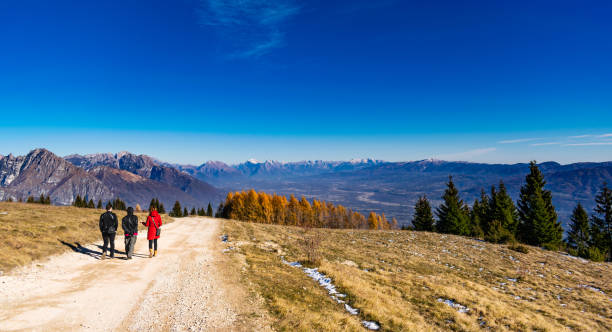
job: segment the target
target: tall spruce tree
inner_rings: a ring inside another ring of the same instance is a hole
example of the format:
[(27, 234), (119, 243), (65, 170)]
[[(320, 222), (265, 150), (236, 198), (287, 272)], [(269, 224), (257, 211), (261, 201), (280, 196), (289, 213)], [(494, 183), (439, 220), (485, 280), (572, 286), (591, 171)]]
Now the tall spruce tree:
[(430, 203), (425, 195), (418, 198), (416, 203), (414, 209), (415, 210), (413, 218), (412, 223), (416, 231), (428, 231), (430, 232), (434, 230), (434, 226), (435, 222), (432, 211)]
[(518, 229), (519, 217), (513, 201), (508, 194), (503, 181), (500, 181), (499, 186), (499, 190), (497, 191), (492, 187), (489, 217), (492, 219), (500, 221), (503, 228), (507, 230), (511, 234), (515, 237)]
[(595, 198), (596, 206), (593, 214), (591, 217), (591, 245), (604, 255), (608, 261), (612, 260), (612, 191), (605, 182), (600, 192)]
[(213, 209), (211, 204), (209, 201), (208, 205), (206, 215), (210, 217), (213, 217)]
[(159, 206), (158, 211), (161, 215), (162, 214), (166, 213), (163, 203), (160, 203)]
[(469, 235), (469, 219), (465, 212), (465, 203), (460, 199), (458, 190), (455, 186), (451, 176), (449, 176), (449, 181), (447, 184), (447, 189), (442, 197), (443, 203), (437, 208), (436, 213), (438, 217), (438, 221), (436, 225), (436, 231), (443, 233), (448, 233), (460, 235)]
[(184, 207), (183, 214), (182, 213), (183, 217), (187, 217), (189, 214), (188, 215), (188, 211), (187, 207)]
[(469, 214), (470, 224), (469, 226), (470, 230), (470, 236), (477, 237), (475, 238), (480, 238), (484, 237), (484, 233), (481, 226), (481, 218), (480, 220), (481, 211), (480, 202), (476, 199)]
[(77, 207), (81, 207), (81, 202), (82, 200), (80, 195), (77, 195), (77, 196), (74, 202), (73, 201), (73, 206)]
[(98, 209), (102, 209), (103, 207), (102, 208), (102, 203), (101, 199), (99, 199), (96, 207)]
[(93, 208), (95, 207), (93, 199), (90, 199), (87, 206), (89, 208)]
[(179, 201), (176, 201), (171, 212), (171, 216), (174, 217), (182, 217), (182, 210), (181, 205)]
[(490, 198), (483, 187), (481, 190), (481, 196), (477, 208), (473, 208), (473, 213), (477, 213), (478, 218), (480, 222), (480, 226), (482, 230), (484, 235), (485, 235), (489, 232), (491, 219), (490, 206)]
[(561, 243), (563, 232), (561, 225), (557, 220), (557, 214), (552, 203), (552, 195), (550, 191), (544, 189), (546, 182), (535, 161), (530, 162), (530, 172), (526, 177), (526, 184), (521, 187), (518, 205), (519, 221), (518, 234), (521, 241), (531, 245), (545, 245), (549, 247), (556, 247)]
[(570, 219), (570, 229), (566, 241), (569, 247), (576, 251), (576, 254), (583, 257), (588, 258), (588, 250), (590, 238), (589, 218), (587, 212), (579, 202), (574, 209)]
[(190, 212), (190, 215), (193, 216), (197, 214), (196, 208), (194, 207), (193, 207)]
[(155, 200), (155, 198), (152, 198), (149, 206), (149, 210), (150, 212), (153, 208), (157, 208)]

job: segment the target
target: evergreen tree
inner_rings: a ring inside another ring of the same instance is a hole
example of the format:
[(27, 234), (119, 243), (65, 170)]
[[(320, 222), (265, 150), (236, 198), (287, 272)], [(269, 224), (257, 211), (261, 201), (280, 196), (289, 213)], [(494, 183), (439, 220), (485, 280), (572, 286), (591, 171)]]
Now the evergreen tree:
[(197, 214), (195, 207), (194, 206), (191, 210), (190, 215), (193, 216)]
[(161, 215), (162, 214), (166, 213), (163, 203), (160, 203), (159, 206), (158, 211)]
[(479, 199), (476, 199), (470, 212), (469, 213), (469, 217), (470, 223), (469, 227), (470, 231), (470, 236), (478, 238), (481, 238), (485, 236), (481, 227), (480, 212), (480, 204), (478, 200)]
[(504, 184), (501, 180), (498, 186), (499, 190), (496, 192), (494, 187), (492, 187), (491, 200), (489, 209), (489, 218), (500, 221), (503, 228), (507, 230), (511, 234), (516, 235), (518, 227), (518, 213), (514, 204), (511, 198), (508, 194)]
[(173, 217), (181, 217), (182, 215), (182, 209), (179, 201), (176, 201), (170, 214)]
[[(490, 210), (491, 200), (490, 198), (483, 187), (481, 190), (481, 196), (477, 206), (473, 207), (473, 213), (477, 213), (477, 218), (480, 223), (480, 227), (482, 231), (484, 237), (488, 233), (491, 227), (491, 208)], [(492, 187), (492, 192), (494, 189)]]
[(80, 195), (77, 195), (77, 196), (73, 204), (73, 206), (77, 207), (81, 207), (82, 202), (81, 202), (82, 200)]
[(45, 204), (47, 205), (51, 205), (51, 200), (49, 195), (47, 195), (45, 199)]
[(545, 245), (550, 247), (554, 247), (559, 245), (562, 239), (563, 231), (561, 225), (557, 220), (557, 215), (554, 207), (552, 203), (552, 195), (550, 191), (544, 190), (545, 180), (535, 161), (530, 162), (530, 173), (526, 177), (526, 184), (520, 189), (520, 198), (518, 202), (519, 222), (519, 237), (521, 241), (531, 245)]
[(420, 197), (419, 197), (415, 205), (414, 210), (415, 212), (412, 221), (415, 230), (420, 231), (428, 231), (430, 232), (434, 230), (434, 226), (435, 222), (432, 211), (429, 201), (425, 195)]
[(211, 203), (209, 202), (207, 209), (206, 215), (210, 217), (213, 217), (213, 209)]
[(612, 191), (605, 182), (599, 194), (597, 195), (595, 200), (596, 204), (593, 215), (591, 217), (591, 243), (592, 247), (598, 250), (608, 261), (612, 259)]
[(9, 197), (7, 201), (9, 202), (13, 202), (13, 198), (11, 197)]
[(160, 204), (159, 199), (157, 198), (155, 198), (155, 207), (159, 212)]
[(442, 198), (444, 202), (437, 208), (438, 223), (436, 225), (436, 230), (442, 233), (448, 233), (460, 235), (469, 235), (469, 221), (468, 217), (465, 213), (464, 202), (460, 199), (458, 191), (452, 180), (452, 176), (449, 176), (449, 181), (447, 184), (447, 188)]
[(566, 241), (569, 247), (576, 251), (576, 254), (583, 257), (588, 258), (588, 249), (590, 238), (589, 220), (587, 212), (579, 202), (578, 204), (574, 209), (570, 219), (571, 220), (570, 227)]
[(95, 206), (93, 199), (90, 199), (87, 206), (89, 208), (94, 208)]
[(27, 199), (26, 203), (34, 203), (35, 201), (33, 196), (29, 196)]
[(155, 198), (152, 198), (149, 206), (149, 211), (152, 211), (153, 208), (157, 208), (155, 200)]
[(184, 207), (183, 214), (184, 217), (187, 217), (189, 215), (188, 212), (187, 207)]
[(41, 192), (41, 194), (39, 198), (39, 202), (37, 203), (44, 204), (45, 204), (46, 201), (44, 196)]
[(97, 209), (101, 209), (103, 208), (101, 199), (99, 199), (96, 207)]

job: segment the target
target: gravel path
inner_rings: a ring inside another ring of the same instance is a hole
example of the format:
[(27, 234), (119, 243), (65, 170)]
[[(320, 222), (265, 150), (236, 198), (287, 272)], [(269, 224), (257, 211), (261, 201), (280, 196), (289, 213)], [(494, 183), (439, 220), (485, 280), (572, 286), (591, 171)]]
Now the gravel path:
[[(100, 242), (85, 246), (78, 251), (56, 256), (47, 261), (33, 264), (0, 278), (0, 330), (32, 330), (36, 331), (67, 330), (107, 331), (115, 330), (154, 331), (244, 330), (244, 324), (236, 324), (240, 309), (235, 306), (236, 301), (228, 298), (228, 294), (234, 294), (223, 281), (216, 266), (219, 258), (218, 231), (219, 222), (213, 219), (200, 217), (180, 219), (163, 227), (158, 257), (149, 259), (146, 237), (141, 235), (137, 241), (134, 260), (126, 261), (123, 254), (116, 255), (114, 260), (99, 261)], [(116, 249), (123, 251), (122, 237), (116, 237)]]

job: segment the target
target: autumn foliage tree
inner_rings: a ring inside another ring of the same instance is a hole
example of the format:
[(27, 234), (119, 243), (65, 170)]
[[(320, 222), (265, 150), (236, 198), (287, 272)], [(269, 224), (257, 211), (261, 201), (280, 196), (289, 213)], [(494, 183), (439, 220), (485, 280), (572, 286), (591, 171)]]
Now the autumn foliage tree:
[(223, 203), (219, 207), (217, 214), (218, 217), (251, 222), (308, 227), (325, 228), (386, 229), (397, 229), (397, 222), (387, 220), (384, 216), (371, 212), (368, 218), (343, 206), (315, 199), (309, 200), (302, 196), (299, 199), (292, 194), (288, 199), (284, 196), (251, 190), (247, 192), (230, 192)]

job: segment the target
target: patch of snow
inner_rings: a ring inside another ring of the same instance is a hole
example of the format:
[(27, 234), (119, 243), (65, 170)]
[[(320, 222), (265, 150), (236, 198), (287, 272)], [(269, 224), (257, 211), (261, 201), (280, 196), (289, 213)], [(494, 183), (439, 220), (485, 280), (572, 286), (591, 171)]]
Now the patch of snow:
[(465, 306), (455, 302), (452, 300), (448, 299), (438, 298), (437, 301), (441, 303), (444, 303), (453, 308), (457, 309), (457, 311), (461, 313), (465, 313), (469, 312), (470, 309)]
[(350, 306), (351, 305), (345, 304), (344, 305), (346, 311), (353, 315), (357, 315), (359, 314), (359, 310)]
[(601, 293), (601, 294), (605, 295), (605, 292), (602, 290), (593, 286), (589, 285), (578, 285), (578, 287), (583, 288), (584, 288), (597, 292)]
[(370, 330), (379, 330), (380, 328), (379, 324), (375, 323), (377, 322), (369, 321), (365, 321), (365, 319), (362, 323), (364, 327)]
[(508, 278), (506, 279), (512, 282), (517, 282), (517, 279), (515, 278)]
[[(332, 283), (332, 279), (328, 277), (323, 273), (319, 272), (317, 268), (306, 268), (302, 266), (299, 262), (289, 262), (284, 259), (284, 257), (280, 257), (283, 263), (293, 267), (301, 268), (304, 273), (314, 280), (319, 283), (319, 285), (327, 290), (331, 298), (339, 304), (343, 304), (346, 311), (353, 315), (359, 315), (359, 310), (350, 306), (347, 302), (339, 298), (345, 298), (347, 294), (340, 293), (337, 291), (336, 286)], [(362, 321), (363, 326), (371, 330), (379, 330), (381, 326), (377, 323), (372, 321), (366, 321)]]

